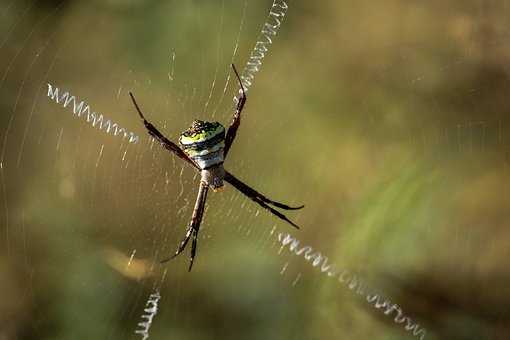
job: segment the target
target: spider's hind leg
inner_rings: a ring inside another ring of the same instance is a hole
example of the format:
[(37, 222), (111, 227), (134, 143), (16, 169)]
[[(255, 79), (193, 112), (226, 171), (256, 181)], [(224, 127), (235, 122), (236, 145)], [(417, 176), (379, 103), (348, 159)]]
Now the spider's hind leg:
[(160, 261), (160, 263), (165, 263), (173, 259), (179, 255), (185, 248), (194, 230), (192, 227), (193, 226), (189, 226), (186, 233), (185, 237), (182, 240), (179, 246), (174, 255), (170, 257)]
[(297, 229), (300, 229), (295, 223), (290, 220), (283, 214), (268, 205), (271, 204), (276, 207), (287, 210), (296, 210), (300, 209), (304, 207), (304, 205), (293, 207), (271, 200), (266, 197), (250, 187), (235, 177), (230, 173), (226, 170), (224, 180), (232, 185), (242, 193), (251, 199), (262, 207), (270, 212), (279, 218), (287, 222)]
[(192, 236), (192, 245), (190, 259), (190, 264), (188, 270), (189, 271), (191, 271), (196, 252), (197, 245), (198, 231), (191, 226), (187, 228), (187, 231), (185, 237), (184, 237), (174, 255), (168, 258), (161, 261), (161, 263), (163, 263), (167, 262), (176, 257), (181, 253), (182, 253), (190, 239)]
[(190, 258), (190, 262), (189, 266), (188, 271), (191, 271), (196, 252), (197, 244), (197, 242), (198, 230), (193, 230), (193, 236), (191, 252)]
[(192, 217), (191, 221), (186, 231), (186, 235), (181, 242), (175, 254), (168, 258), (161, 261), (161, 263), (165, 263), (179, 255), (185, 248), (191, 237), (193, 237), (192, 244), (190, 262), (189, 271), (191, 271), (196, 252), (198, 234), (200, 227), (201, 221), (203, 216), (206, 199), (207, 198), (208, 186), (205, 182), (200, 182), (199, 190)]

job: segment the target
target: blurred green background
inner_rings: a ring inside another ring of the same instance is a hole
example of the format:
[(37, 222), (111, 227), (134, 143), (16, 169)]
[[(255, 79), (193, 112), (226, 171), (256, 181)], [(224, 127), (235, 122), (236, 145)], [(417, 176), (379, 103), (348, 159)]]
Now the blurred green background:
[[(272, 1), (157, 1), (153, 0), (35, 1), (1, 0), (0, 5), (0, 319), (0, 339), (137, 339), (135, 332), (149, 294), (160, 288), (162, 297), (150, 331), (150, 339), (411, 339), (412, 335), (358, 295), (311, 267), (304, 259), (278, 250), (277, 232), (289, 232), (342, 267), (352, 269), (428, 331), (426, 339), (510, 339), (509, 207), (510, 117), (510, 2), (504, 1), (459, 0), (441, 1), (290, 1), (286, 18), (250, 91), (240, 131), (225, 166), (243, 180), (276, 200), (307, 206), (287, 215), (303, 228), (296, 232), (230, 188), (209, 197), (193, 272), (187, 273), (188, 253), (163, 266), (157, 261), (175, 249), (191, 216), (198, 180), (195, 173), (148, 138), (126, 94), (132, 90), (149, 119), (175, 140), (194, 118), (230, 122), (236, 85), (228, 81), (231, 61), (241, 68), (246, 63), (271, 6)], [(96, 129), (46, 97), (48, 83), (68, 91), (120, 125), (140, 135), (141, 143), (133, 145)]]

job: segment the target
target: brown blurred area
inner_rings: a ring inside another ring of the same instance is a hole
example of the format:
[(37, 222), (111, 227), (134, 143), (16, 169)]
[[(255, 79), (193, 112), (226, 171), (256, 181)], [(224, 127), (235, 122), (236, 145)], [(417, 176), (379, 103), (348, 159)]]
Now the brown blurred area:
[[(133, 90), (146, 115), (174, 141), (194, 118), (230, 123), (233, 94), (238, 90), (229, 78), (231, 61), (241, 68), (248, 59), (272, 1), (172, 1), (126, 0), (60, 1), (0, 0), (0, 292), (0, 339), (133, 339), (147, 296), (158, 286), (163, 297), (150, 331), (150, 339), (412, 339), (412, 335), (350, 291), (322, 275), (301, 258), (278, 252), (273, 232), (289, 232), (340, 265), (355, 270), (427, 330), (426, 339), (509, 339), (510, 159), (510, 3), (506, 1), (457, 0), (453, 1), (289, 1), (289, 10), (250, 92), (240, 131), (225, 166), (243, 180), (276, 200), (307, 205), (303, 210), (287, 214), (302, 227), (297, 233), (230, 188), (209, 198), (194, 271), (187, 274), (187, 254), (163, 266), (156, 261), (175, 249), (189, 220), (198, 184), (192, 170), (149, 140), (126, 94)], [(135, 146), (97, 129), (47, 97), (48, 82), (86, 101), (92, 109), (142, 137)]]

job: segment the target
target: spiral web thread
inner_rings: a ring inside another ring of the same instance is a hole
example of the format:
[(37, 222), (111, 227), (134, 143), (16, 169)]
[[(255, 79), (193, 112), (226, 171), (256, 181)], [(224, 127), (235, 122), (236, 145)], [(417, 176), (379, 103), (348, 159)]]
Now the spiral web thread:
[(66, 91), (59, 97), (60, 88), (55, 87), (48, 83), (48, 90), (47, 95), (50, 99), (63, 106), (65, 108), (72, 103), (73, 107), (73, 114), (78, 117), (84, 115), (86, 122), (91, 123), (92, 127), (96, 127), (100, 130), (104, 130), (107, 134), (111, 133), (115, 136), (121, 135), (124, 138), (128, 138), (128, 142), (135, 144), (139, 142), (139, 136), (138, 136), (132, 132), (128, 132), (125, 128), (121, 127), (116, 123), (106, 118), (101, 114), (91, 111), (90, 106), (83, 101), (80, 101), (77, 105), (77, 98)]
[(280, 234), (278, 236), (278, 240), (281, 244), (280, 253), (287, 245), (289, 251), (295, 255), (302, 256), (315, 267), (319, 267), (320, 271), (330, 277), (337, 277), (338, 282), (346, 285), (351, 290), (355, 291), (355, 293), (364, 297), (369, 304), (373, 305), (373, 308), (380, 310), (387, 316), (391, 315), (394, 310), (397, 314), (393, 320), (396, 324), (401, 324), (405, 323), (404, 328), (407, 332), (412, 332), (413, 336), (417, 337), (421, 340), (425, 339), (426, 334), (426, 330), (416, 323), (410, 318), (404, 315), (401, 307), (387, 299), (379, 293), (372, 293), (373, 289), (369, 288), (358, 275), (351, 273), (345, 269), (338, 271), (335, 264), (328, 263), (328, 257), (308, 246), (304, 246), (300, 247), (300, 241), (288, 234)]
[(156, 293), (151, 293), (145, 305), (144, 312), (141, 317), (142, 321), (137, 324), (138, 328), (134, 333), (142, 336), (142, 340), (145, 340), (149, 338), (149, 331), (152, 324), (153, 319), (158, 311), (158, 305), (161, 298), (159, 291), (154, 292)]
[[(269, 50), (270, 45), (273, 43), (273, 39), (277, 34), (281, 25), (288, 8), (287, 3), (283, 0), (274, 0), (267, 19), (262, 28), (261, 32), (240, 77), (245, 91), (246, 93), (253, 83), (255, 76), (255, 74), (259, 72), (262, 66), (262, 62)], [(238, 102), (239, 96), (234, 97), (234, 102)]]

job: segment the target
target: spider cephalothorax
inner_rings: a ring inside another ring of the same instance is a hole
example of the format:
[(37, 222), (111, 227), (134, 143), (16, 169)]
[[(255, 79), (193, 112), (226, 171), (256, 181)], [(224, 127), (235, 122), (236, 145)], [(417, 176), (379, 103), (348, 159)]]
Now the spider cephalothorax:
[(219, 122), (206, 122), (199, 120), (194, 120), (190, 128), (189, 128), (181, 134), (179, 142), (182, 147), (184, 152), (203, 170), (223, 163), (224, 159), (225, 135), (225, 128)]
[(300, 209), (304, 206), (293, 207), (271, 200), (242, 182), (229, 172), (224, 169), (223, 163), (235, 138), (237, 130), (240, 125), (241, 115), (246, 99), (245, 90), (235, 66), (231, 65), (241, 88), (239, 99), (237, 103), (232, 122), (226, 133), (224, 126), (217, 122), (207, 122), (195, 120), (189, 128), (181, 134), (179, 141), (181, 147), (170, 141), (147, 120), (138, 106), (132, 93), (130, 92), (131, 99), (150, 135), (159, 141), (161, 145), (197, 169), (201, 171), (201, 179), (198, 194), (190, 224), (187, 229), (186, 234), (173, 256), (162, 261), (166, 262), (181, 253), (185, 248), (188, 242), (192, 238), (191, 258), (189, 270), (191, 270), (196, 250), (198, 233), (205, 208), (205, 204), (209, 187), (215, 190), (223, 187), (223, 181), (227, 182), (272, 214), (298, 228), (298, 226), (291, 221), (283, 214), (272, 207), (288, 210)]
[(223, 168), (225, 141), (225, 128), (219, 122), (206, 122), (199, 120), (195, 120), (189, 128), (181, 134), (179, 142), (184, 152), (198, 165), (201, 170), (201, 181), (205, 183), (215, 191), (223, 188), (223, 180), (225, 173)]

